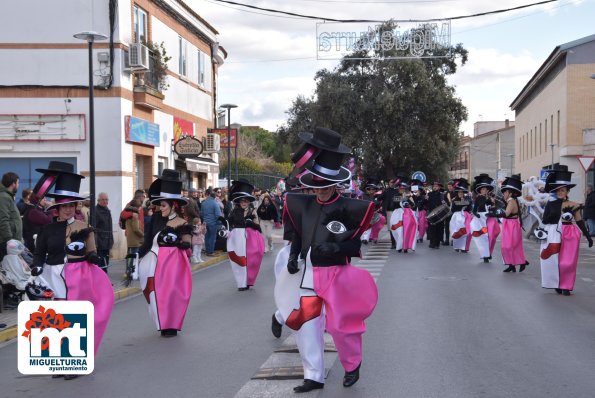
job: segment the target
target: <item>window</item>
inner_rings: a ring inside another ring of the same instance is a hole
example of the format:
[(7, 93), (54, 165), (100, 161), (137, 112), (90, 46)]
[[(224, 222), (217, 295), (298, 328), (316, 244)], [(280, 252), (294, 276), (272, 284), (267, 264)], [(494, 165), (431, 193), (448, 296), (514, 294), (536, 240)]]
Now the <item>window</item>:
[(198, 85), (202, 87), (204, 87), (205, 83), (205, 62), (206, 54), (205, 54), (199, 50), (198, 53)]
[(187, 42), (181, 37), (179, 37), (179, 74), (183, 76), (187, 76)]
[(134, 41), (137, 43), (147, 43), (147, 16), (146, 12), (135, 5), (134, 8)]
[(542, 125), (540, 122), (539, 129), (539, 154), (542, 154), (542, 133), (543, 135), (542, 129)]
[(547, 140), (547, 136), (548, 122), (546, 117), (545, 122), (545, 130), (544, 139), (545, 143), (544, 148), (545, 152), (547, 152), (547, 145), (548, 147)]
[(529, 150), (529, 158), (532, 158), (533, 156), (533, 131), (531, 128), (530, 135), (528, 144)]

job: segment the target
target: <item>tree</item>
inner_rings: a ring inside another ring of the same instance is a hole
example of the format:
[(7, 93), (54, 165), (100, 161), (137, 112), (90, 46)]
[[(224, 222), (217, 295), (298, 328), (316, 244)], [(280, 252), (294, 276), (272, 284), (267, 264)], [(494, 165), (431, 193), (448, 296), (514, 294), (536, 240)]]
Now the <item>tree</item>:
[[(359, 60), (343, 59), (333, 71), (322, 69), (315, 74), (316, 88), (315, 93), (311, 98), (297, 97), (288, 111), (287, 124), (278, 130), (279, 136), (295, 146), (298, 142), (297, 133), (301, 131), (312, 131), (315, 126), (324, 126), (340, 132), (345, 143), (353, 149), (353, 154), (362, 165), (367, 177), (391, 178), (399, 171), (410, 172), (416, 170), (425, 171), (429, 178), (444, 178), (457, 150), (460, 135), (459, 126), (467, 117), (467, 111), (456, 94), (454, 87), (447, 85), (446, 76), (457, 72), (457, 59), (463, 65), (467, 59), (467, 51), (459, 44), (450, 49), (452, 56), (444, 58), (384, 59), (371, 58), (371, 53), (364, 51), (353, 53)], [(385, 57), (401, 55), (399, 49), (384, 53)], [(387, 22), (383, 29), (393, 29), (395, 25)]]

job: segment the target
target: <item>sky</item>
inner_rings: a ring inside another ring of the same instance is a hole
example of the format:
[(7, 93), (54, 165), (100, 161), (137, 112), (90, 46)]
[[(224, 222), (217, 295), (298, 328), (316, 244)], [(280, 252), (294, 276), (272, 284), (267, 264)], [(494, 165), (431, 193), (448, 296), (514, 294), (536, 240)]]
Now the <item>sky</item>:
[[(228, 57), (219, 70), (219, 104), (232, 103), (239, 106), (231, 112), (231, 123), (262, 127), (273, 132), (286, 123), (286, 112), (299, 94), (309, 98), (315, 90), (314, 74), (321, 69), (333, 69), (339, 61), (317, 60), (316, 24), (324, 21), (282, 16), (210, 0), (184, 0), (219, 32), (219, 43), (228, 53)], [(558, 45), (595, 34), (595, 0), (559, 0), (551, 3), (495, 15), (451, 20), (451, 41), (453, 45), (460, 43), (469, 51), (469, 60), (448, 80), (468, 110), (469, 118), (459, 129), (467, 135), (473, 135), (473, 123), (479, 121), (514, 120), (514, 112), (510, 110), (510, 105), (520, 91)], [(233, 0), (238, 3), (327, 18), (345, 19), (402, 20), (436, 18), (445, 19), (516, 7), (537, 2), (536, 0), (381, 0)], [(595, 81), (586, 76), (584, 84), (592, 84), (595, 90)]]

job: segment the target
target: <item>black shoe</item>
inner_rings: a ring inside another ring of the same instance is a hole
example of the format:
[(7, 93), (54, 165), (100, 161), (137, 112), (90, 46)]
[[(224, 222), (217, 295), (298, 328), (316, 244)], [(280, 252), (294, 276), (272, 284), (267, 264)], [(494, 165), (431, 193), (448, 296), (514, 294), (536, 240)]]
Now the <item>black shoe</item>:
[(525, 269), (528, 264), (529, 266), (529, 262), (525, 261), (527, 262), (525, 264), (521, 264), (520, 267), (519, 272), (523, 272)]
[(67, 374), (69, 375), (64, 375), (64, 379), (67, 380), (71, 380), (79, 377), (79, 375), (73, 374)]
[(391, 245), (391, 249), (396, 249), (396, 245)]
[(398, 253), (402, 253), (402, 249), (400, 249), (396, 251), (400, 252)]
[(562, 292), (562, 289), (556, 288), (555, 290), (558, 294), (562, 294), (563, 290)]
[(324, 388), (324, 383), (317, 382), (309, 379), (304, 379), (304, 381), (302, 385), (298, 386), (293, 389), (295, 393), (301, 393), (308, 392), (315, 389), (320, 389)]
[(444, 246), (449, 246), (449, 242), (443, 241), (442, 244)]
[(403, 251), (404, 253), (408, 253), (408, 249), (404, 249)]
[(368, 244), (368, 240), (362, 240), (362, 244), (367, 245)]
[(516, 272), (516, 270), (514, 266), (510, 265), (509, 267), (502, 271), (505, 272)]
[(276, 338), (280, 338), (282, 333), (282, 324), (279, 323), (276, 318), (274, 314), (272, 316), (272, 322), (271, 327), (272, 333)]
[(464, 254), (468, 253), (468, 250), (462, 250), (459, 252), (464, 253), (466, 253)]
[(489, 263), (489, 258), (488, 257), (484, 257), (483, 260), (484, 263)]
[(249, 289), (249, 287), (241, 287), (243, 288), (238, 288), (238, 291), (245, 291)]
[(177, 336), (177, 330), (173, 329), (163, 329), (165, 330), (161, 330), (161, 336), (166, 338), (171, 337)]
[(350, 387), (356, 383), (359, 379), (359, 370), (361, 366), (361, 362), (356, 369), (350, 372), (345, 372), (344, 378), (343, 381), (343, 386), (346, 387)]
[(460, 249), (455, 249), (455, 252), (458, 252), (456, 253), (460, 252)]
[(565, 296), (569, 296), (571, 295), (569, 290), (567, 289), (562, 289), (562, 294)]

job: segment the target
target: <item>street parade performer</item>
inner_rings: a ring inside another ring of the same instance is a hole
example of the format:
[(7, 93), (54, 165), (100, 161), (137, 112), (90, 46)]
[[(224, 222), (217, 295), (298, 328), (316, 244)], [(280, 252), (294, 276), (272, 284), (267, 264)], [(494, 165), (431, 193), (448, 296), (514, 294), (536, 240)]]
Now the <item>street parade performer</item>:
[(470, 224), (473, 217), (470, 212), (472, 209), (472, 203), (471, 199), (468, 195), (469, 184), (467, 180), (463, 178), (453, 180), (454, 195), (451, 204), (451, 210), (452, 214), (449, 227), (454, 249), (457, 252), (468, 253), (471, 240), (471, 229)]
[(525, 258), (523, 246), (522, 223), (520, 213), (520, 206), (517, 198), (522, 194), (522, 182), (519, 175), (514, 175), (504, 180), (500, 189), (506, 203), (506, 209), (491, 209), (487, 216), (490, 217), (502, 217), (502, 230), (501, 251), (504, 264), (508, 266), (503, 272), (516, 272), (515, 266), (519, 266), (519, 272), (523, 272), (525, 268), (529, 263)]
[[(450, 219), (447, 212), (445, 212), (446, 217), (440, 217), (439, 221), (431, 223), (428, 227), (427, 233), (429, 241), (429, 248), (434, 249), (439, 249), (443, 238), (445, 221), (446, 218)], [(434, 181), (432, 185), (432, 191), (428, 193), (426, 203), (428, 215), (434, 210), (441, 206), (445, 207), (450, 205), (446, 202), (444, 194), (441, 192), (442, 184), (438, 181)]]
[(494, 190), (493, 182), (495, 181), (487, 174), (483, 173), (475, 177), (475, 185), (474, 189), (477, 195), (473, 207), (473, 213), (474, 217), (471, 222), (471, 233), (480, 255), (484, 262), (488, 263), (492, 256), (493, 251), (497, 238), (500, 233), (500, 227), (497, 217), (486, 217), (487, 213), (490, 208), (495, 207), (495, 202), (487, 195)]
[(413, 211), (415, 210), (415, 203), (409, 191), (409, 185), (406, 178), (403, 177), (398, 184), (399, 194), (395, 199), (395, 207), (390, 220), (390, 226), (391, 232), (395, 240), (396, 249), (399, 253), (403, 252), (406, 253), (410, 250), (415, 250), (417, 241), (417, 220)]
[(583, 206), (569, 200), (568, 195), (569, 190), (576, 185), (571, 183), (571, 173), (566, 165), (560, 165), (550, 171), (546, 179), (545, 191), (556, 194), (556, 199), (547, 202), (543, 215), (543, 229), (536, 230), (536, 235), (542, 239), (540, 256), (542, 283), (543, 288), (554, 288), (558, 294), (562, 294), (568, 296), (573, 289), (575, 283), (581, 231), (586, 238), (591, 248), (594, 243), (588, 232), (584, 221), (581, 216), (581, 210)]
[(412, 179), (411, 182), (411, 189), (413, 193), (413, 197), (415, 204), (415, 211), (418, 227), (418, 236), (417, 243), (422, 243), (428, 229), (428, 222), (427, 218), (428, 208), (428, 200), (426, 196), (426, 192), (423, 186), (423, 182), (418, 179)]
[[(298, 178), (302, 185), (313, 188), (316, 195), (288, 194), (286, 198), (287, 217), (293, 236), (287, 268), (288, 274), (279, 276), (275, 290), (275, 297), (279, 310), (284, 313), (285, 323), (289, 328), (300, 331), (297, 341), (304, 368), (304, 383), (294, 388), (294, 392), (301, 393), (324, 387), (324, 340), (323, 333), (325, 328), (332, 337), (345, 372), (342, 385), (348, 388), (358, 381), (362, 358), (362, 335), (365, 331), (365, 319), (370, 316), (377, 302), (378, 294), (374, 280), (368, 271), (350, 265), (350, 257), (360, 256), (361, 235), (369, 224), (375, 208), (372, 202), (342, 197), (336, 192), (336, 184), (351, 178), (351, 173), (341, 165), (345, 155), (351, 150), (343, 145), (339, 134), (329, 129), (317, 128), (313, 133), (300, 133), (300, 139), (321, 149), (314, 162), (305, 168), (310, 172)], [(310, 323), (314, 326), (307, 330), (300, 330)], [(300, 289), (283, 288), (287, 286), (296, 286)], [(303, 344), (312, 341), (311, 345)]]
[(377, 179), (370, 178), (365, 184), (363, 199), (368, 200), (373, 202), (375, 206), (375, 212), (373, 216), (368, 229), (362, 234), (361, 239), (362, 243), (366, 244), (369, 242), (378, 243), (378, 237), (380, 232), (386, 223), (386, 219), (383, 213), (383, 202), (384, 194), (382, 189), (383, 187)]
[(250, 194), (254, 191), (254, 186), (244, 179), (233, 181), (229, 192), (230, 198), (235, 205), (228, 218), (231, 231), (229, 233), (227, 237), (227, 251), (229, 256), (231, 268), (237, 285), (238, 291), (245, 291), (254, 285), (259, 272), (265, 249), (264, 239), (262, 235), (256, 210), (250, 205), (256, 198)]
[(162, 337), (173, 337), (181, 330), (192, 293), (192, 278), (190, 264), (188, 258), (190, 254), (192, 227), (179, 214), (181, 207), (187, 204), (187, 199), (181, 196), (182, 184), (178, 171), (165, 169), (160, 177), (151, 184), (150, 191), (151, 203), (159, 205), (159, 210), (153, 218), (151, 224), (151, 241), (146, 241), (140, 251), (139, 275), (140, 285), (148, 305), (149, 313)]
[[(55, 300), (84, 300), (92, 302), (94, 306), (94, 321), (95, 331), (94, 352), (97, 353), (110, 318), (115, 299), (113, 289), (108, 276), (96, 265), (100, 263), (96, 251), (94, 231), (85, 223), (74, 218), (77, 203), (87, 199), (79, 195), (80, 183), (84, 177), (75, 173), (72, 165), (61, 162), (51, 162), (47, 169), (36, 169), (44, 174), (36, 188), (35, 196), (42, 197), (47, 196), (55, 199), (55, 203), (47, 209), (56, 208), (59, 215), (53, 222), (43, 227), (37, 239), (31, 273), (34, 276), (41, 275), (53, 291)], [(53, 193), (47, 193), (53, 185), (55, 185)], [(65, 375), (65, 379), (72, 379), (74, 375)]]

